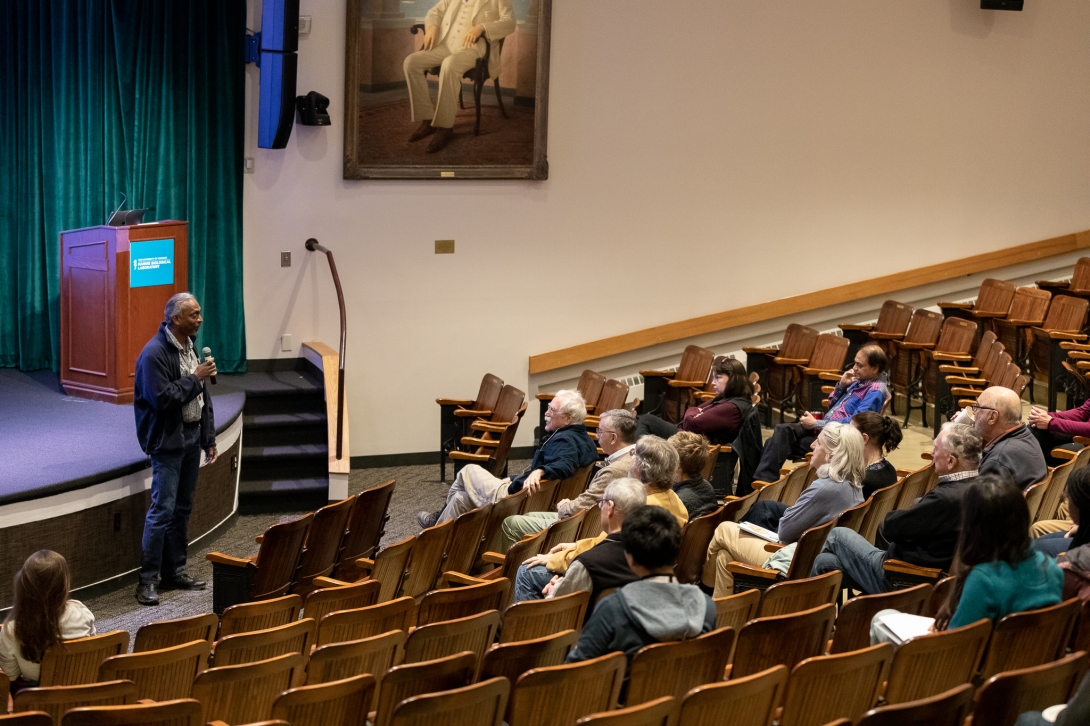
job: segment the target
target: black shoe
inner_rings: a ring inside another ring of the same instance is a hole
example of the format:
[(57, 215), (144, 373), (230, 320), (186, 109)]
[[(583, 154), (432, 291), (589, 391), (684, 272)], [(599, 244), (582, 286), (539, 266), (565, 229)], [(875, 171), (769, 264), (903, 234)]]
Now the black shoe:
[(146, 606), (158, 606), (160, 602), (156, 583), (146, 583), (142, 582), (138, 584), (135, 592), (135, 596), (139, 604)]
[(169, 580), (164, 578), (160, 585), (160, 589), (165, 590), (205, 590), (207, 582), (197, 580), (187, 573), (183, 573)]

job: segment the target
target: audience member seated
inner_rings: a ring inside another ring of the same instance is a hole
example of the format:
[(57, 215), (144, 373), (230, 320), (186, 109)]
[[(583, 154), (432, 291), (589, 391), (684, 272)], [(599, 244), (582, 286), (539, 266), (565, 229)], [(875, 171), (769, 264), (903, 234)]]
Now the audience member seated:
[(1074, 696), (1066, 705), (1058, 705), (1047, 708), (1044, 712), (1036, 711), (1023, 712), (1015, 722), (1014, 726), (1083, 726), (1090, 723), (1090, 672), (1083, 678)]
[(627, 564), (620, 539), (621, 527), (627, 515), (646, 504), (647, 498), (644, 485), (634, 478), (618, 478), (609, 483), (601, 498), (600, 515), (603, 531), (596, 537), (558, 545), (549, 552), (529, 558), (519, 567), (514, 585), (514, 600), (518, 601), (563, 595), (580, 590), (591, 590), (593, 600), (601, 590), (622, 586), (636, 579)]
[[(1042, 535), (1033, 542), (1034, 549), (1056, 558), (1060, 553), (1067, 552), (1090, 542), (1090, 527), (1085, 528), (1086, 532), (1080, 535), (1081, 512), (1085, 511), (1090, 512), (1090, 468), (1083, 468), (1071, 474), (1068, 479), (1065, 494), (1066, 506), (1071, 526), (1065, 531), (1051, 533)], [(1090, 566), (1090, 548), (1086, 548), (1088, 560)]]
[(1052, 467), (1062, 464), (1064, 460), (1052, 456), (1051, 451), (1055, 448), (1065, 448), (1075, 451), (1081, 450), (1082, 446), (1073, 442), (1074, 436), (1090, 437), (1090, 399), (1077, 408), (1065, 411), (1049, 412), (1038, 406), (1033, 406), (1029, 412), (1028, 421), (1030, 431), (1037, 440), (1048, 465)]
[(884, 351), (876, 345), (869, 345), (860, 349), (855, 357), (853, 367), (845, 372), (829, 397), (829, 410), (821, 420), (808, 411), (797, 422), (779, 424), (764, 446), (761, 459), (754, 476), (755, 480), (769, 482), (778, 481), (780, 468), (791, 458), (804, 456), (821, 429), (829, 423), (847, 423), (855, 414), (865, 411), (881, 412), (889, 394), (883, 376), (888, 366), (888, 360)]
[(70, 576), (66, 561), (62, 555), (50, 550), (40, 550), (29, 556), (15, 576), (13, 586), (13, 605), (0, 630), (0, 667), (10, 680), (12, 693), (38, 685), (41, 661), (46, 650), (64, 640), (96, 635), (94, 615), (79, 601), (69, 599)]
[[(988, 618), (994, 624), (1007, 615), (1056, 604), (1061, 601), (1063, 573), (1051, 558), (1031, 548), (1029, 538), (1029, 511), (1021, 491), (1005, 477), (982, 474), (963, 495), (960, 531), (951, 573), (955, 579), (949, 595), (933, 624), (933, 629), (939, 631), (961, 627)], [(872, 642), (897, 642), (880, 620), (892, 610), (879, 611), (872, 623)]]
[[(779, 541), (784, 544), (795, 543), (805, 530), (833, 519), (845, 510), (862, 502), (862, 482), (864, 475), (863, 442), (860, 432), (846, 424), (831, 423), (823, 428), (814, 442), (811, 464), (817, 471), (818, 478), (802, 492), (795, 504), (785, 510), (779, 521), (777, 533)], [(710, 543), (702, 579), (705, 586), (714, 587), (714, 597), (721, 597), (733, 594), (733, 578), (726, 565), (733, 561), (761, 567), (770, 556), (764, 549), (765, 539), (744, 532), (735, 522), (724, 522), (718, 526)]]
[(982, 440), (972, 427), (962, 424), (946, 423), (936, 438), (932, 455), (938, 479), (937, 485), (910, 508), (889, 513), (879, 528), (878, 540), (885, 548), (875, 547), (854, 530), (839, 527), (832, 530), (813, 566), (812, 574), (817, 575), (840, 569), (859, 589), (869, 594), (885, 592), (891, 589), (885, 578), (883, 566), (887, 558), (902, 560), (915, 565), (947, 571), (951, 565), (958, 538), (962, 498), (978, 476), (977, 467), (981, 456)]
[(674, 425), (653, 414), (640, 415), (636, 434), (637, 438), (650, 434), (666, 439), (679, 431), (686, 431), (705, 435), (713, 445), (733, 444), (746, 415), (752, 407), (753, 386), (742, 363), (732, 358), (726, 358), (719, 361), (713, 372), (713, 385), (717, 394), (713, 399), (687, 409), (680, 424)]
[[(1090, 527), (1083, 528), (1081, 533), (1077, 523), (1069, 537), (1065, 537), (1060, 533), (1064, 548), (1055, 547), (1054, 551), (1058, 551), (1057, 562), (1064, 573), (1063, 599), (1077, 598), (1084, 603), (1090, 602)], [(1090, 511), (1090, 469), (1084, 469), (1072, 475), (1068, 482), (1068, 498), (1073, 516), (1078, 523), (1081, 519), (1081, 511)], [(1048, 548), (1040, 546), (1041, 539), (1034, 543), (1035, 548), (1051, 555)]]
[(1048, 472), (1044, 456), (1039, 445), (1028, 427), (1021, 422), (1022, 409), (1020, 397), (1010, 389), (999, 387), (991, 387), (984, 390), (979, 396), (976, 403), (963, 410), (955, 420), (962, 423), (969, 423), (964, 417), (968, 416), (977, 432), (982, 436), (985, 445), (980, 466), (980, 474), (995, 474), (1006, 477), (1022, 490), (1045, 478)]
[(630, 476), (639, 480), (645, 485), (647, 496), (647, 505), (662, 507), (675, 516), (680, 527), (688, 522), (688, 512), (683, 502), (673, 490), (674, 477), (679, 465), (679, 457), (677, 451), (668, 442), (657, 436), (648, 435), (639, 438), (632, 451)]
[(509, 517), (502, 523), (503, 544), (504, 550), (524, 536), (538, 532), (548, 527), (561, 518), (566, 518), (580, 511), (590, 509), (601, 498), (608, 484), (616, 479), (627, 477), (631, 466), (631, 451), (635, 441), (636, 415), (622, 408), (601, 413), (597, 427), (598, 445), (607, 456), (604, 461), (598, 463), (598, 469), (585, 491), (573, 500), (565, 499), (557, 502), (557, 512), (533, 512)]
[(679, 466), (675, 476), (676, 481), (673, 486), (673, 490), (683, 502), (690, 519), (713, 512), (719, 507), (712, 484), (703, 478), (703, 471), (707, 464), (710, 455), (708, 441), (703, 435), (689, 432), (681, 431), (670, 437), (668, 443), (677, 451), (679, 458)]
[(885, 457), (897, 448), (902, 440), (901, 426), (893, 419), (873, 411), (866, 411), (855, 415), (851, 419), (851, 425), (862, 433), (864, 441), (864, 453), (866, 472), (863, 483), (863, 495), (866, 500), (877, 490), (894, 484), (898, 478), (896, 469)]
[(478, 465), (470, 464), (460, 470), (448, 492), (446, 506), (438, 513), (419, 512), (417, 518), (420, 525), (426, 528), (452, 519), (473, 509), (520, 492), (524, 486), (534, 493), (542, 481), (560, 480), (570, 477), (580, 468), (597, 461), (597, 450), (583, 423), (586, 417), (585, 401), (578, 391), (560, 390), (549, 404), (545, 416), (545, 431), (549, 434), (535, 453), (529, 467), (518, 476), (499, 479)]
[(599, 602), (582, 631), (575, 647), (566, 658), (568, 663), (583, 661), (613, 652), (624, 652), (629, 660), (641, 648), (652, 643), (690, 639), (715, 629), (716, 620), (715, 604), (698, 586), (678, 583), (673, 572), (681, 541), (681, 532), (676, 520), (659, 507), (647, 506), (637, 509), (626, 518), (621, 530), (621, 542), (627, 562), (637, 579)]

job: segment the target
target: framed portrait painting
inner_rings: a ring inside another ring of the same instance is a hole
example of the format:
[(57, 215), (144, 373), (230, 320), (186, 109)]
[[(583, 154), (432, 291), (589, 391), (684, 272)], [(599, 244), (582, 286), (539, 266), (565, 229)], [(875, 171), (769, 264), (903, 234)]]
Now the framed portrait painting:
[(546, 156), (551, 0), (348, 0), (347, 16), (344, 179), (413, 179), (446, 178), (547, 179), (549, 169)]

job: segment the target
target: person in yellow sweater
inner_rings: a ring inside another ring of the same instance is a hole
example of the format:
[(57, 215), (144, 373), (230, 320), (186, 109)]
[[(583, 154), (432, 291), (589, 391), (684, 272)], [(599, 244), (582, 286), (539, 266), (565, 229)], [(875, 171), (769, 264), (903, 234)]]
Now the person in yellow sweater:
[(678, 521), (679, 526), (684, 527), (688, 520), (688, 512), (683, 502), (673, 490), (674, 475), (679, 465), (679, 455), (671, 444), (658, 436), (646, 435), (639, 438), (633, 450), (630, 475), (640, 480), (645, 486), (647, 493), (647, 505), (661, 507), (673, 514)]

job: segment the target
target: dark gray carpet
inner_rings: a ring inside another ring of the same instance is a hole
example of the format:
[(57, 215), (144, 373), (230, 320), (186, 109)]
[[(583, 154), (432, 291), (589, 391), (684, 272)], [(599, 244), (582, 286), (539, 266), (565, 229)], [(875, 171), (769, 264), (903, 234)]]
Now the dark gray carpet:
[[(98, 633), (121, 629), (130, 632), (130, 643), (139, 627), (151, 621), (183, 617), (212, 611), (212, 567), (204, 558), (208, 552), (217, 551), (243, 558), (255, 554), (259, 548), (254, 539), (272, 524), (303, 514), (299, 512), (292, 514), (240, 516), (233, 526), (189, 559), (188, 571), (194, 576), (209, 582), (209, 589), (198, 592), (163, 592), (159, 607), (140, 607), (134, 600), (134, 586), (126, 586), (104, 595), (82, 600), (96, 616)], [(452, 467), (448, 466), (448, 483), (439, 483), (437, 465), (425, 465), (354, 470), (350, 475), (350, 493), (354, 494), (394, 478), (396, 485), (390, 508), (390, 517), (382, 543), (386, 545), (419, 533), (415, 512), (422, 510), (436, 511), (443, 505), (452, 474)], [(529, 461), (511, 461), (511, 471), (521, 471)]]

